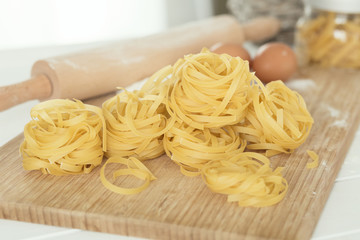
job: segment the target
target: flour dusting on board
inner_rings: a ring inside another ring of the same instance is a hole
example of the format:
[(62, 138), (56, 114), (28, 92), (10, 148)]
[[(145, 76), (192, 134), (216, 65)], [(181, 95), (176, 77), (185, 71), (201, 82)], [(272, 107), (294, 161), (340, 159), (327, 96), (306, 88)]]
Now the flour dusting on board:
[(340, 110), (337, 109), (327, 104), (323, 103), (321, 105), (329, 112), (330, 116), (334, 118), (338, 118), (340, 115)]
[(339, 117), (340, 113), (340, 111), (339, 110), (334, 108), (330, 106), (327, 106), (330, 114), (332, 118), (333, 117)]
[(337, 127), (342, 128), (348, 127), (347, 126), (348, 113), (343, 114), (340, 110), (333, 107), (328, 104), (322, 102), (321, 107), (324, 109), (329, 113), (331, 118), (335, 118), (335, 121), (329, 126), (333, 126)]
[(316, 87), (316, 83), (313, 80), (309, 79), (293, 79), (285, 83), (290, 89), (302, 91), (306, 91), (312, 88), (314, 88)]
[(330, 126), (334, 126), (336, 127), (343, 128), (347, 127), (348, 123), (347, 124), (348, 116), (350, 114), (346, 113), (342, 115), (339, 114), (335, 116), (332, 115), (334, 114), (333, 110), (329, 110), (332, 108), (328, 108), (329, 111), (332, 117), (337, 118)]
[(345, 128), (347, 125), (347, 119), (345, 118), (346, 119), (342, 119), (334, 121), (331, 125), (332, 126), (340, 127), (341, 128)]

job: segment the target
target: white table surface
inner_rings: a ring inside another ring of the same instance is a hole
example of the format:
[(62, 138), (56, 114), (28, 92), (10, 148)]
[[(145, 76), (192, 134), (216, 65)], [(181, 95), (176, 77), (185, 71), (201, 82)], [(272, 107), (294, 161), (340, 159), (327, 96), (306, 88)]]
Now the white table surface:
[[(351, 239), (356, 240), (360, 239), (360, 133), (360, 129), (358, 129), (350, 149), (347, 155), (343, 166), (337, 178), (333, 189), (323, 211), (312, 238), (313, 240), (344, 239)], [(12, 84), (25, 80), (30, 76), (30, 70), (33, 63), (39, 59), (66, 53), (91, 47), (98, 45), (98, 43), (78, 46), (55, 46), (0, 51), (0, 86)], [(136, 238), (86, 231), (76, 229), (72, 229), (0, 219), (0, 239), (28, 240), (43, 239), (65, 239), (69, 240), (76, 239), (138, 239)], [(5, 111), (0, 112), (0, 147), (22, 132), (24, 126), (30, 119), (29, 114), (31, 107), (35, 105), (39, 101), (35, 100), (17, 106)]]

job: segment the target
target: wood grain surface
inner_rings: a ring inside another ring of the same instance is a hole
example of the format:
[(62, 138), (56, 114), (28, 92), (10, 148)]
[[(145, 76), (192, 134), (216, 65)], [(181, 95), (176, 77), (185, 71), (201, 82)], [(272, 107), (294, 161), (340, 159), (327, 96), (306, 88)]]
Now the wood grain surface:
[[(59, 177), (48, 175), (43, 175), (38, 171), (25, 171), (22, 167), (22, 161), (18, 150), (23, 137), (18, 136), (0, 149), (0, 218), (38, 223), (126, 235), (160, 239), (309, 239), (314, 229), (359, 124), (360, 116), (359, 98), (360, 94), (360, 72), (348, 70), (303, 69), (288, 85), (302, 94), (315, 121), (312, 131), (306, 142), (291, 155), (280, 155), (272, 158), (273, 168), (280, 165), (285, 167), (284, 175), (289, 184), (289, 190), (284, 200), (275, 206), (263, 208), (248, 208), (238, 207), (236, 203), (228, 203), (224, 195), (212, 193), (205, 185), (200, 177), (186, 177), (181, 174), (177, 165), (165, 156), (144, 162), (157, 178), (145, 191), (133, 196), (125, 196), (112, 193), (103, 187), (99, 178), (99, 167), (88, 175)], [(311, 161), (306, 153), (307, 148), (313, 150), (320, 155), (320, 166), (314, 169), (306, 169), (306, 163)], [(124, 186), (135, 186), (141, 183), (131, 177), (125, 177), (115, 182)], [(104, 99), (93, 99), (91, 103), (101, 103)], [(108, 174), (117, 167), (110, 164)]]

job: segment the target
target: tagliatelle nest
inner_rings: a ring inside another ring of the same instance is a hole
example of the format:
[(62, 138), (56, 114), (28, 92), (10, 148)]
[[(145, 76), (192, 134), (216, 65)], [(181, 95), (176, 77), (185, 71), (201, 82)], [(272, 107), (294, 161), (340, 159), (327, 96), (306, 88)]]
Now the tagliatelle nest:
[(164, 140), (164, 145), (167, 155), (176, 163), (180, 166), (181, 171), (184, 175), (191, 176), (200, 175), (201, 170), (205, 164), (211, 161), (216, 161), (228, 159), (238, 152), (243, 152), (245, 148), (246, 144), (233, 129), (232, 127), (228, 126), (221, 128), (207, 128), (203, 130), (193, 128), (184, 123), (176, 123), (169, 131), (165, 133)]
[(103, 105), (103, 111), (106, 122), (107, 142), (107, 149), (106, 156), (111, 157), (115, 156), (120, 157), (135, 157), (141, 160), (151, 159), (159, 156), (163, 154), (164, 150), (162, 142), (163, 135), (167, 130), (167, 123), (166, 110), (160, 95), (147, 95), (142, 98), (138, 92), (133, 93), (125, 91), (108, 100)]
[(244, 121), (239, 123), (235, 128), (242, 138), (249, 142), (247, 149), (252, 150), (266, 150), (266, 156), (272, 156), (282, 152), (289, 153), (301, 145), (306, 139), (310, 132), (313, 123), (313, 119), (307, 109), (303, 98), (297, 93), (285, 86), (283, 82), (279, 81), (274, 81), (267, 84), (263, 90), (252, 96), (252, 101)]
[(198, 129), (211, 128), (217, 128), (235, 124), (242, 120), (246, 115), (247, 111), (247, 107), (250, 103), (248, 95), (252, 88), (251, 83), (255, 76), (249, 70), (248, 62), (239, 58), (235, 58), (225, 54), (220, 55), (207, 51), (203, 51), (195, 55), (189, 55), (177, 61), (172, 72), (171, 80), (173, 83), (173, 87), (169, 93), (169, 106), (175, 114), (173, 117), (176, 117), (178, 122), (184, 122), (190, 126)]
[(102, 139), (101, 132), (105, 123), (102, 113), (100, 108), (85, 104), (79, 101), (63, 100), (56, 99), (43, 102), (35, 106), (31, 111), (32, 120), (24, 127), (24, 141), (20, 147), (20, 151), (23, 157), (23, 167), (27, 170), (41, 170), (44, 174), (62, 175), (88, 173), (102, 162), (103, 154), (103, 146), (106, 151), (106, 138)]
[(204, 180), (208, 187), (214, 192), (228, 195), (228, 202), (238, 202), (239, 206), (247, 206), (262, 207), (274, 205), (283, 199), (287, 191), (288, 186), (287, 182), (281, 175), (282, 168), (278, 168), (273, 171), (270, 167), (270, 161), (264, 156), (258, 153), (246, 152), (234, 154), (229, 160), (213, 161), (209, 162), (202, 168), (201, 172)]

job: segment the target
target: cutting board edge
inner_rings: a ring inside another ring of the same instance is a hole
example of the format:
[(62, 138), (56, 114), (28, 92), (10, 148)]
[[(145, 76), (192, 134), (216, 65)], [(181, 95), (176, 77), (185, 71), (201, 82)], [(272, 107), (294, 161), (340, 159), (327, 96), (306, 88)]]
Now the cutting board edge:
[[(346, 158), (348, 152), (355, 137), (357, 131), (360, 130), (360, 113), (358, 113), (355, 117), (354, 123), (351, 127), (348, 136), (345, 137), (345, 140), (343, 144), (343, 148), (338, 152), (337, 152), (335, 157), (334, 158), (338, 160), (337, 165), (341, 165), (340, 166), (339, 168), (333, 168), (337, 170), (336, 174), (331, 175), (332, 177), (331, 181), (330, 182), (329, 191), (325, 191), (326, 193), (323, 197), (323, 203), (319, 212), (318, 216), (316, 217), (315, 226), (310, 233), (308, 240), (309, 239), (310, 239), (314, 232), (316, 227), (317, 226), (322, 213), (325, 207), (325, 205), (328, 200), (332, 190), (335, 184), (335, 181), (337, 177)], [(305, 232), (300, 229), (299, 228), (298, 233), (302, 233)], [(301, 225), (301, 227), (306, 228), (306, 225)], [(304, 236), (299, 236), (302, 237)]]
[[(266, 238), (260, 236), (239, 234), (232, 232), (180, 225), (156, 221), (148, 219), (144, 220), (140, 219), (125, 217), (107, 216), (102, 214), (90, 213), (84, 213), (80, 211), (71, 210), (69, 214), (67, 209), (60, 209), (52, 207), (32, 206), (28, 204), (14, 202), (6, 203), (0, 201), (0, 219), (11, 220), (60, 227), (85, 230), (90, 231), (134, 237), (139, 237), (153, 239), (226, 239), (232, 240), (239, 239), (266, 240)], [(59, 212), (63, 212), (63, 217), (59, 218)], [(33, 215), (41, 211), (41, 216)]]

